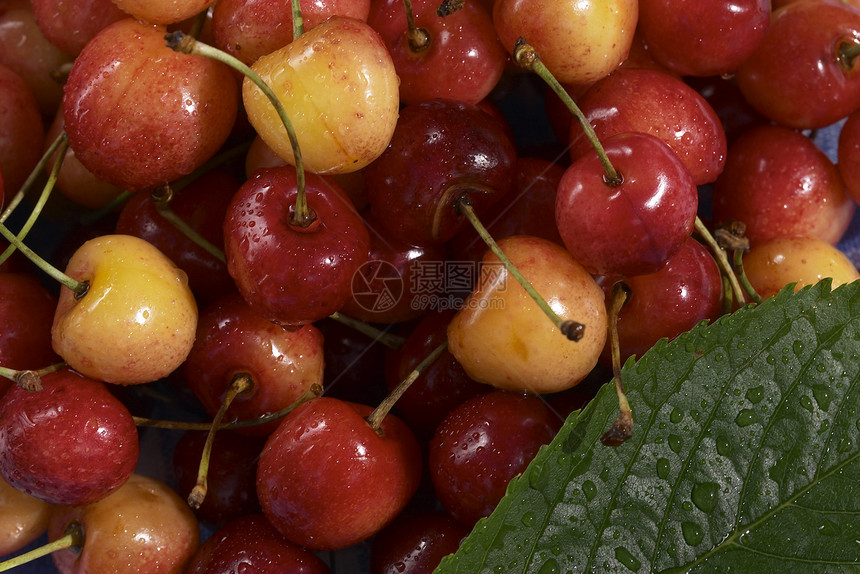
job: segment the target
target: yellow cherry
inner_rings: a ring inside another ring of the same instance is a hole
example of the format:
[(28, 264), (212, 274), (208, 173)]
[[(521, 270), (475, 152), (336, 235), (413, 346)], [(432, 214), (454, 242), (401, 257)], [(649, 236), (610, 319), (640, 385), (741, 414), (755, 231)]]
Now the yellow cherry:
[(788, 284), (796, 282), (795, 290), (814, 284), (826, 277), (832, 278), (832, 288), (860, 279), (857, 269), (849, 259), (835, 247), (820, 239), (809, 237), (779, 237), (754, 246), (743, 258), (744, 271), (751, 284), (762, 298), (767, 298), (773, 296)]
[(498, 242), (502, 250), (562, 320), (571, 320), (584, 325), (583, 337), (574, 343), (559, 331), (491, 252), (485, 255), (479, 283), (448, 326), (449, 350), (474, 380), (506, 390), (541, 394), (565, 390), (577, 384), (595, 367), (607, 337), (608, 324), (603, 292), (588, 272), (570, 256), (565, 249), (552, 242), (535, 237), (519, 236), (504, 239)]
[[(330, 174), (353, 172), (366, 166), (386, 149), (397, 121), (399, 104), (399, 82), (391, 58), (378, 34), (364, 22), (344, 17), (332, 17), (284, 47), (258, 59), (251, 67), (272, 90), (281, 102), (296, 132), (305, 169), (315, 173)], [(286, 162), (294, 164), (293, 153), (287, 133), (274, 107), (261, 90), (247, 77), (243, 84), (243, 99), (250, 122), (267, 145)]]
[(27, 494), (13, 487), (0, 477), (0, 507), (2, 511), (0, 515), (0, 556), (5, 556), (22, 548), (43, 534), (46, 530), (54, 507), (50, 504)]
[(195, 337), (198, 314), (196, 303), (188, 285), (186, 274), (150, 243), (135, 237), (123, 235), (108, 235), (88, 241), (77, 250), (69, 261), (66, 274), (79, 281), (89, 281), (89, 290), (77, 300), (71, 289), (62, 288), (52, 328), (53, 349), (74, 369), (87, 376), (110, 383), (131, 384), (150, 382), (165, 377), (182, 364), (190, 351)]

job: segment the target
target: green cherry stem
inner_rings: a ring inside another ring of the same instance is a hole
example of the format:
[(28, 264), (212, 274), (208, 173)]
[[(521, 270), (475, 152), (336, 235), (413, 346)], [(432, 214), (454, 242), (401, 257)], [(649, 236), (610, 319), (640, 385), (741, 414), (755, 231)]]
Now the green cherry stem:
[(203, 449), (199, 466), (196, 484), (188, 496), (187, 501), (191, 509), (199, 509), (205, 499), (208, 489), (208, 473), (212, 450), (216, 433), (228, 409), (236, 397), (249, 392), (254, 388), (255, 384), (251, 376), (246, 373), (237, 373), (233, 378), (220, 407), (211, 424)]
[(48, 543), (18, 556), (11, 558), (0, 563), (0, 572), (4, 572), (28, 563), (59, 550), (77, 548), (82, 548), (85, 540), (85, 534), (82, 526), (76, 522), (72, 522), (67, 526), (63, 536), (54, 541)]
[(613, 375), (619, 406), (619, 414), (612, 426), (600, 439), (603, 445), (618, 447), (631, 437), (634, 423), (631, 409), (625, 392), (621, 375), (620, 352), (620, 346), (617, 328), (617, 320), (621, 309), (629, 298), (630, 288), (624, 282), (618, 282), (613, 286), (611, 304), (609, 310), (609, 333)]
[(414, 53), (419, 53), (427, 50), (430, 46), (431, 39), (426, 29), (417, 27), (415, 22), (414, 13), (411, 0), (403, 0), (404, 7), (407, 23), (407, 39), (410, 50)]
[(0, 233), (5, 239), (11, 243), (38, 267), (51, 277), (74, 292), (76, 298), (80, 298), (85, 295), (89, 287), (89, 283), (85, 281), (81, 282), (74, 279), (65, 274), (49, 263), (31, 249), (21, 241), (4, 225), (0, 223)]
[(574, 321), (564, 320), (556, 314), (543, 297), (539, 294), (502, 250), (483, 225), (475, 213), (470, 200), (464, 195), (454, 201), (458, 212), (466, 217), (479, 235), (496, 257), (500, 260), (507, 270), (523, 288), (558, 329), (570, 340), (577, 341), (582, 338), (585, 326)]
[(729, 280), (734, 296), (740, 306), (746, 305), (746, 301), (743, 290), (731, 265), (724, 250), (720, 247), (716, 240), (698, 216), (697, 215), (694, 225), (697, 232), (710, 247), (714, 255), (715, 259), (723, 274)]
[[(66, 132), (61, 132), (48, 148), (43, 155), (20, 189), (9, 203), (0, 216), (0, 223), (4, 223), (23, 199), (29, 189), (33, 185), (55, 153), (62, 146), (68, 147), (68, 138)], [(58, 158), (55, 167), (58, 163), (62, 164), (62, 158)], [(65, 155), (65, 148), (62, 154)]]
[(184, 34), (180, 31), (175, 31), (165, 35), (167, 46), (176, 51), (187, 54), (199, 55), (210, 58), (225, 64), (240, 72), (257, 86), (266, 96), (274, 107), (286, 130), (292, 148), (297, 178), (297, 186), (298, 190), (294, 212), (291, 218), (291, 224), (306, 228), (317, 218), (307, 203), (305, 189), (305, 175), (301, 153), (297, 137), (293, 126), (281, 102), (261, 77), (248, 66), (236, 58), (227, 53)]
[(744, 250), (740, 249), (735, 249), (733, 252), (733, 256), (734, 270), (742, 287), (754, 302), (760, 303), (764, 300), (758, 293), (750, 282), (744, 270), (743, 263), (743, 258)]
[(837, 51), (837, 57), (841, 67), (847, 71), (853, 69), (855, 60), (860, 54), (860, 43), (854, 42), (843, 41), (838, 44)]
[(400, 398), (417, 378), (438, 359), (447, 348), (449, 343), (445, 340), (435, 348), (411, 371), (374, 410), (367, 418), (369, 425), (379, 434), (382, 422), (384, 418), (394, 406)]
[(214, 156), (207, 161), (191, 173), (171, 183), (171, 187), (176, 194), (204, 175), (225, 164), (246, 154), (252, 145), (252, 141), (246, 141), (225, 150)]
[(565, 104), (577, 120), (584, 131), (586, 136), (599, 158), (605, 173), (604, 177), (608, 186), (618, 186), (624, 180), (611, 163), (593, 128), (579, 107), (542, 61), (536, 50), (521, 37), (517, 41), (514, 48), (514, 59), (519, 66), (538, 75), (555, 93)]
[(292, 10), (293, 32), (293, 41), (299, 38), (304, 32), (304, 28), (301, 8), (299, 0), (292, 0), (291, 5)]
[[(64, 158), (69, 145), (67, 138), (63, 138), (57, 150), (57, 158), (52, 168), (48, 179), (33, 209), (16, 237), (21, 241), (26, 238), (42, 211), (53, 190)], [(14, 245), (9, 245), (0, 256), (0, 264), (6, 261), (14, 252), (16, 248)]]
[(223, 263), (227, 263), (224, 251), (220, 249), (210, 242), (196, 231), (172, 210), (170, 206), (174, 193), (172, 188), (169, 184), (155, 189), (151, 193), (152, 200), (159, 214), (175, 228), (185, 235), (190, 240), (205, 250), (211, 255)]
[[(312, 384), (305, 393), (294, 402), (284, 408), (261, 417), (228, 423), (221, 423), (217, 426), (217, 430), (244, 428), (262, 425), (280, 419), (302, 404), (323, 395), (323, 387), (318, 384)], [(187, 431), (209, 431), (214, 425), (210, 422), (195, 422), (169, 421), (133, 416), (135, 426), (142, 427), (158, 428)]]
[(38, 370), (17, 370), (4, 367), (0, 367), (0, 376), (9, 379), (25, 390), (35, 392), (42, 390), (41, 377), (48, 374), (58, 371), (66, 367), (66, 362), (60, 362)]

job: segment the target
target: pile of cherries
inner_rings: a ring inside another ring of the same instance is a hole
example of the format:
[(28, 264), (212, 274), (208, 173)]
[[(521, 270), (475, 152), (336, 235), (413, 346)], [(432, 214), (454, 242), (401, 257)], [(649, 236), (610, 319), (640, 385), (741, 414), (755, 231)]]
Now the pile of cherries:
[[(860, 190), (860, 0), (747, 0), (703, 2), (676, 0), (301, 0), (0, 0), (0, 468), (0, 567), (47, 533), (56, 569), (66, 572), (331, 572), (339, 556), (370, 555), (357, 569), (374, 573), (430, 572), (500, 500), (508, 483), (613, 374), (625, 409), (618, 364), (694, 327), (797, 282), (797, 288), (831, 276), (835, 285), (860, 279), (854, 264), (835, 247), (853, 220)], [(815, 146), (813, 131), (841, 124), (836, 163)], [(172, 460), (145, 460), (143, 435), (173, 448)], [(551, 128), (535, 145), (531, 122)]]

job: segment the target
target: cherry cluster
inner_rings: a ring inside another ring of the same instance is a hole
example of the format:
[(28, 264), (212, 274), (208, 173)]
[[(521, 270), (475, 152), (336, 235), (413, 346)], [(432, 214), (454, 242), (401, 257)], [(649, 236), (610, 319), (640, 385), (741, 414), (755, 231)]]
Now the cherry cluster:
[[(854, 218), (860, 184), (860, 1), (746, 0), (703, 2), (676, 0), (292, 0), (0, 0), (0, 557), (0, 568), (17, 564), (16, 553), (46, 534), (59, 572), (331, 572), (331, 552), (369, 548), (368, 573), (429, 573), (503, 497), (507, 485), (603, 383), (614, 380), (621, 414), (599, 448), (610, 448), (636, 432), (619, 365), (667, 339), (795, 283), (798, 288), (830, 276), (834, 286), (860, 278), (854, 264), (836, 248)], [(142, 433), (157, 433), (173, 449), (171, 461), (145, 461)], [(839, 124), (838, 162), (824, 154), (810, 136), (817, 130)], [(527, 111), (549, 129), (538, 146), (527, 137), (535, 130)], [(152, 466), (169, 468), (166, 478), (148, 475)]]

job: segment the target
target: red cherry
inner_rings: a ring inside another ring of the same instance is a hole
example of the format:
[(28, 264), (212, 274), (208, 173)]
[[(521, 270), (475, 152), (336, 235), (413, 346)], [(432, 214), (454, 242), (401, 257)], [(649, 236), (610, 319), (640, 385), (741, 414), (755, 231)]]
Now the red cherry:
[(456, 551), (462, 539), (469, 534), (469, 529), (445, 513), (433, 510), (407, 511), (399, 516), (372, 540), (370, 574), (426, 574), (432, 572), (439, 564), (443, 557)]

